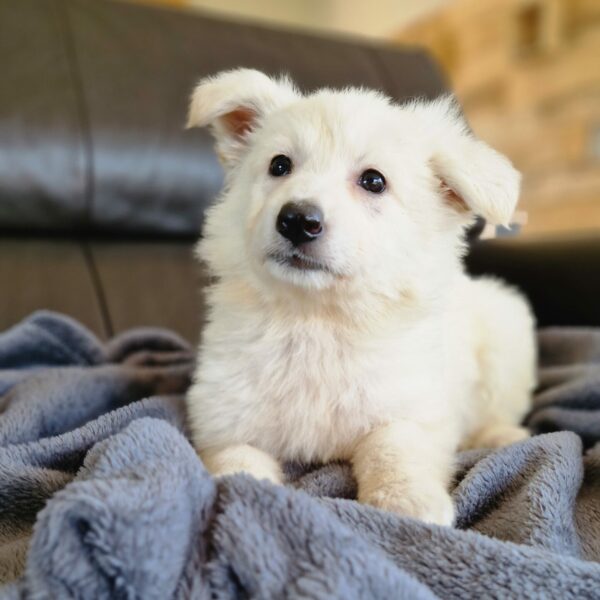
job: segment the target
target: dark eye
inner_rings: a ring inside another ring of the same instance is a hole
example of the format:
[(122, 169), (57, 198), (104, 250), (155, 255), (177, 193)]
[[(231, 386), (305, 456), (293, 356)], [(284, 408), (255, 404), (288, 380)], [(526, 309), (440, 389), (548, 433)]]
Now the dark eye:
[(289, 174), (292, 170), (292, 163), (290, 158), (284, 155), (276, 155), (271, 161), (269, 169), (269, 172), (272, 176), (277, 177), (283, 176)]
[(377, 194), (382, 193), (386, 187), (386, 182), (384, 177), (381, 173), (374, 169), (366, 169), (361, 175), (358, 181), (359, 185), (364, 189), (369, 192)]

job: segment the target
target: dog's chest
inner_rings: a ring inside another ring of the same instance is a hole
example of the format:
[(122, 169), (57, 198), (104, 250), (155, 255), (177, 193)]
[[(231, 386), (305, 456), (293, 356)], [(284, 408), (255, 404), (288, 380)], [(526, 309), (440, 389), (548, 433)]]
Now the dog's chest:
[(348, 447), (371, 421), (369, 413), (373, 390), (369, 385), (370, 377), (368, 359), (364, 352), (358, 352), (354, 341), (343, 333), (332, 328), (315, 325), (304, 328), (295, 328), (279, 336), (274, 335), (256, 352), (246, 374), (259, 408), (255, 415), (257, 436), (255, 443), (261, 443), (260, 438), (266, 434), (275, 454), (308, 459), (325, 455), (345, 454)]
[(222, 321), (210, 324), (206, 331), (205, 344), (196, 384), (190, 395), (198, 415), (199, 447), (236, 443), (249, 443), (281, 459), (325, 460), (350, 456), (355, 443), (376, 425), (399, 416), (413, 415), (423, 404), (423, 384), (429, 385), (430, 375), (424, 378), (421, 357), (430, 355), (417, 346), (424, 337), (417, 333), (401, 336), (387, 332), (375, 337), (364, 337), (328, 321), (278, 322), (272, 318), (261, 322), (253, 321), (233, 329)]

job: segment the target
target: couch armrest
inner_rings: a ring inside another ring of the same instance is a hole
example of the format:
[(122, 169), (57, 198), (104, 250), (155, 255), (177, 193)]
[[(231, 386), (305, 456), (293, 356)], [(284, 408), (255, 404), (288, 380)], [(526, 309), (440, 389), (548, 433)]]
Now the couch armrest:
[(475, 275), (488, 274), (496, 275), (517, 286), (526, 294), (531, 302), (540, 326), (561, 325), (600, 326), (600, 233), (594, 233), (528, 238), (508, 238), (475, 242), (466, 260), (469, 272)]

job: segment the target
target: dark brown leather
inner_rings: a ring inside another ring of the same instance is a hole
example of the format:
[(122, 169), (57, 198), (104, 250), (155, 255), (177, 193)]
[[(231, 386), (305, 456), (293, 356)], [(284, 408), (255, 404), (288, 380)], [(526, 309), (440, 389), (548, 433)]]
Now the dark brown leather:
[(193, 343), (198, 340), (204, 317), (203, 300), (201, 291), (206, 283), (206, 275), (193, 256), (191, 242), (158, 240), (151, 242), (138, 241), (126, 242), (108, 242), (104, 240), (90, 243), (92, 258), (104, 291), (104, 300), (110, 320), (109, 327), (111, 333), (142, 325), (163, 326), (174, 330)]
[(8, 239), (0, 239), (0, 281), (2, 282), (0, 298), (0, 331), (4, 330), (27, 316), (35, 310), (46, 309), (59, 311), (75, 317), (104, 338), (109, 334), (101, 305), (98, 284), (90, 267), (89, 252), (85, 243), (63, 239), (26, 238)]
[(60, 4), (45, 0), (1, 0), (0, 5), (0, 228), (39, 229), (77, 228), (84, 222), (85, 210), (84, 191), (88, 169), (81, 126), (80, 99), (74, 84), (74, 73), (69, 57), (64, 10)]

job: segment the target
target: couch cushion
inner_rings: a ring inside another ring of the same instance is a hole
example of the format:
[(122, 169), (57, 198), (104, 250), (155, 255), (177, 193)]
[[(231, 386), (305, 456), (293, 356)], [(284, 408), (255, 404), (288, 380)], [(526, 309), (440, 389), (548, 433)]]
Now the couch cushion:
[(59, 239), (26, 239), (6, 238), (0, 240), (0, 280), (2, 284), (2, 294), (0, 302), (0, 331), (10, 327), (36, 310), (44, 309), (55, 310), (73, 316), (99, 335), (105, 337), (110, 334), (105, 313), (102, 306), (98, 282), (90, 265), (90, 253), (86, 244), (78, 241)]
[(161, 326), (174, 330), (193, 343), (198, 341), (204, 317), (202, 290), (206, 282), (206, 274), (193, 256), (193, 241), (153, 241), (117, 242), (97, 241), (90, 244), (92, 258), (98, 277), (110, 322), (110, 331), (117, 332), (140, 326)]
[(193, 258), (193, 240), (170, 241), (158, 239), (151, 241), (82, 241), (57, 238), (43, 238), (37, 239), (13, 237), (0, 240), (0, 279), (3, 283), (3, 293), (0, 302), (0, 332), (6, 329), (37, 310), (47, 309), (64, 313), (80, 321), (103, 339), (133, 327), (166, 327), (179, 333), (193, 344), (198, 341), (204, 317), (202, 290), (206, 282), (206, 273)]

